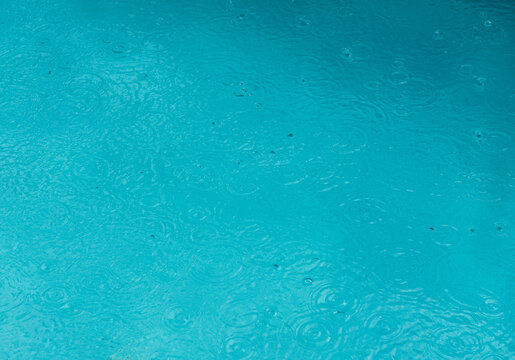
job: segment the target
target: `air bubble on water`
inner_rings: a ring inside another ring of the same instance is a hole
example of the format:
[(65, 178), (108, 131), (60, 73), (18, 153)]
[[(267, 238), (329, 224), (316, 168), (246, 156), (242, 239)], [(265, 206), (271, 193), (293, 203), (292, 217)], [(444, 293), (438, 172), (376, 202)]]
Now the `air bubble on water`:
[(309, 26), (311, 24), (311, 20), (307, 17), (303, 16), (298, 19), (298, 21), (300, 26)]
[(343, 50), (342, 48), (341, 54), (342, 58), (346, 59), (347, 60), (351, 60), (352, 58), (352, 53), (350, 49), (348, 48), (344, 48)]
[(305, 277), (307, 278), (304, 278), (303, 283), (308, 286), (309, 286), (313, 283), (313, 279), (309, 277)]
[(486, 83), (487, 79), (484, 77), (480, 76), (476, 76), (475, 78), (475, 82), (477, 86), (479, 86), (483, 87)]
[(488, 20), (486, 20), (483, 22), (483, 26), (487, 28), (491, 27), (492, 25), (492, 21)]

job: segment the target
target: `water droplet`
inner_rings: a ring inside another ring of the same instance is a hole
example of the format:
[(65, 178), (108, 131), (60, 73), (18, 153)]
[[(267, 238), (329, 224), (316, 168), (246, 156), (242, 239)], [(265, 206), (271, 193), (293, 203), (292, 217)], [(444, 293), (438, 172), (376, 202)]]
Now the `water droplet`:
[(476, 85), (481, 87), (485, 86), (487, 80), (486, 78), (481, 76), (477, 76), (476, 78), (475, 76), (475, 81)]
[(313, 279), (309, 277), (305, 277), (307, 278), (304, 278), (303, 283), (308, 286), (309, 286), (313, 283)]
[(483, 26), (487, 28), (488, 28), (492, 26), (492, 21), (490, 20), (486, 20), (483, 22)]
[(352, 58), (352, 53), (350, 49), (348, 48), (344, 48), (343, 50), (342, 48), (341, 55), (342, 57), (347, 60), (351, 60)]
[(311, 20), (309, 18), (305, 17), (300, 17), (298, 20), (299, 25), (302, 26), (309, 26), (311, 24)]

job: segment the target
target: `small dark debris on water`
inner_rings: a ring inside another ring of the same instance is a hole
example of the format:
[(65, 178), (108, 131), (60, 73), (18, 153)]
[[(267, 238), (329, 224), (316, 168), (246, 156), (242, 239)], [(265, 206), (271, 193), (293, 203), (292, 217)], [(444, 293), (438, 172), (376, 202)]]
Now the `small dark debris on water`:
[(51, 74), (51, 70), (48, 70), (48, 74), (50, 75)]
[(214, 121), (210, 124), (215, 125), (215, 122)]
[(470, 232), (474, 233), (475, 231), (476, 230), (472, 228), (471, 227)]
[(156, 235), (152, 234), (149, 236), (154, 239), (156, 237), (154, 236)]
[(434, 229), (434, 227), (430, 227), (429, 229), (433, 231)]
[(279, 265), (275, 263), (272, 265), (276, 268), (280, 267), (279, 266)]
[(502, 227), (501, 226), (497, 226), (497, 230), (500, 231), (502, 231)]
[(293, 134), (291, 133), (287, 135), (289, 136), (287, 137), (293, 137)]
[(275, 151), (273, 150), (270, 151), (271, 154), (275, 154)]
[(111, 49), (113, 53), (118, 54), (124, 53), (126, 51), (126, 47), (122, 44), (120, 44), (113, 46)]
[(141, 171), (138, 173), (142, 174), (145, 172)]

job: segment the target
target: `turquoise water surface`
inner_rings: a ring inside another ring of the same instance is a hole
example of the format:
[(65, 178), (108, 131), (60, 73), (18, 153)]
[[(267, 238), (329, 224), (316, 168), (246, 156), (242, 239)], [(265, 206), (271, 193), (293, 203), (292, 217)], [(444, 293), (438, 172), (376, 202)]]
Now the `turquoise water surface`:
[(507, 0), (201, 0), (2, 0), (0, 15), (0, 360), (19, 360), (320, 359), (515, 359), (515, 2)]

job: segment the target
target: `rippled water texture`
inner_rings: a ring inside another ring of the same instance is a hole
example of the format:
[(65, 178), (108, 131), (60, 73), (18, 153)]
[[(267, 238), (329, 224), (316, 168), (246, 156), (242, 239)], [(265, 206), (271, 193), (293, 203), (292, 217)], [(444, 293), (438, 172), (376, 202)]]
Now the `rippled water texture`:
[(438, 0), (204, 0), (3, 0), (0, 15), (0, 360), (68, 360), (355, 359), (515, 359), (515, 5), (514, 1)]

